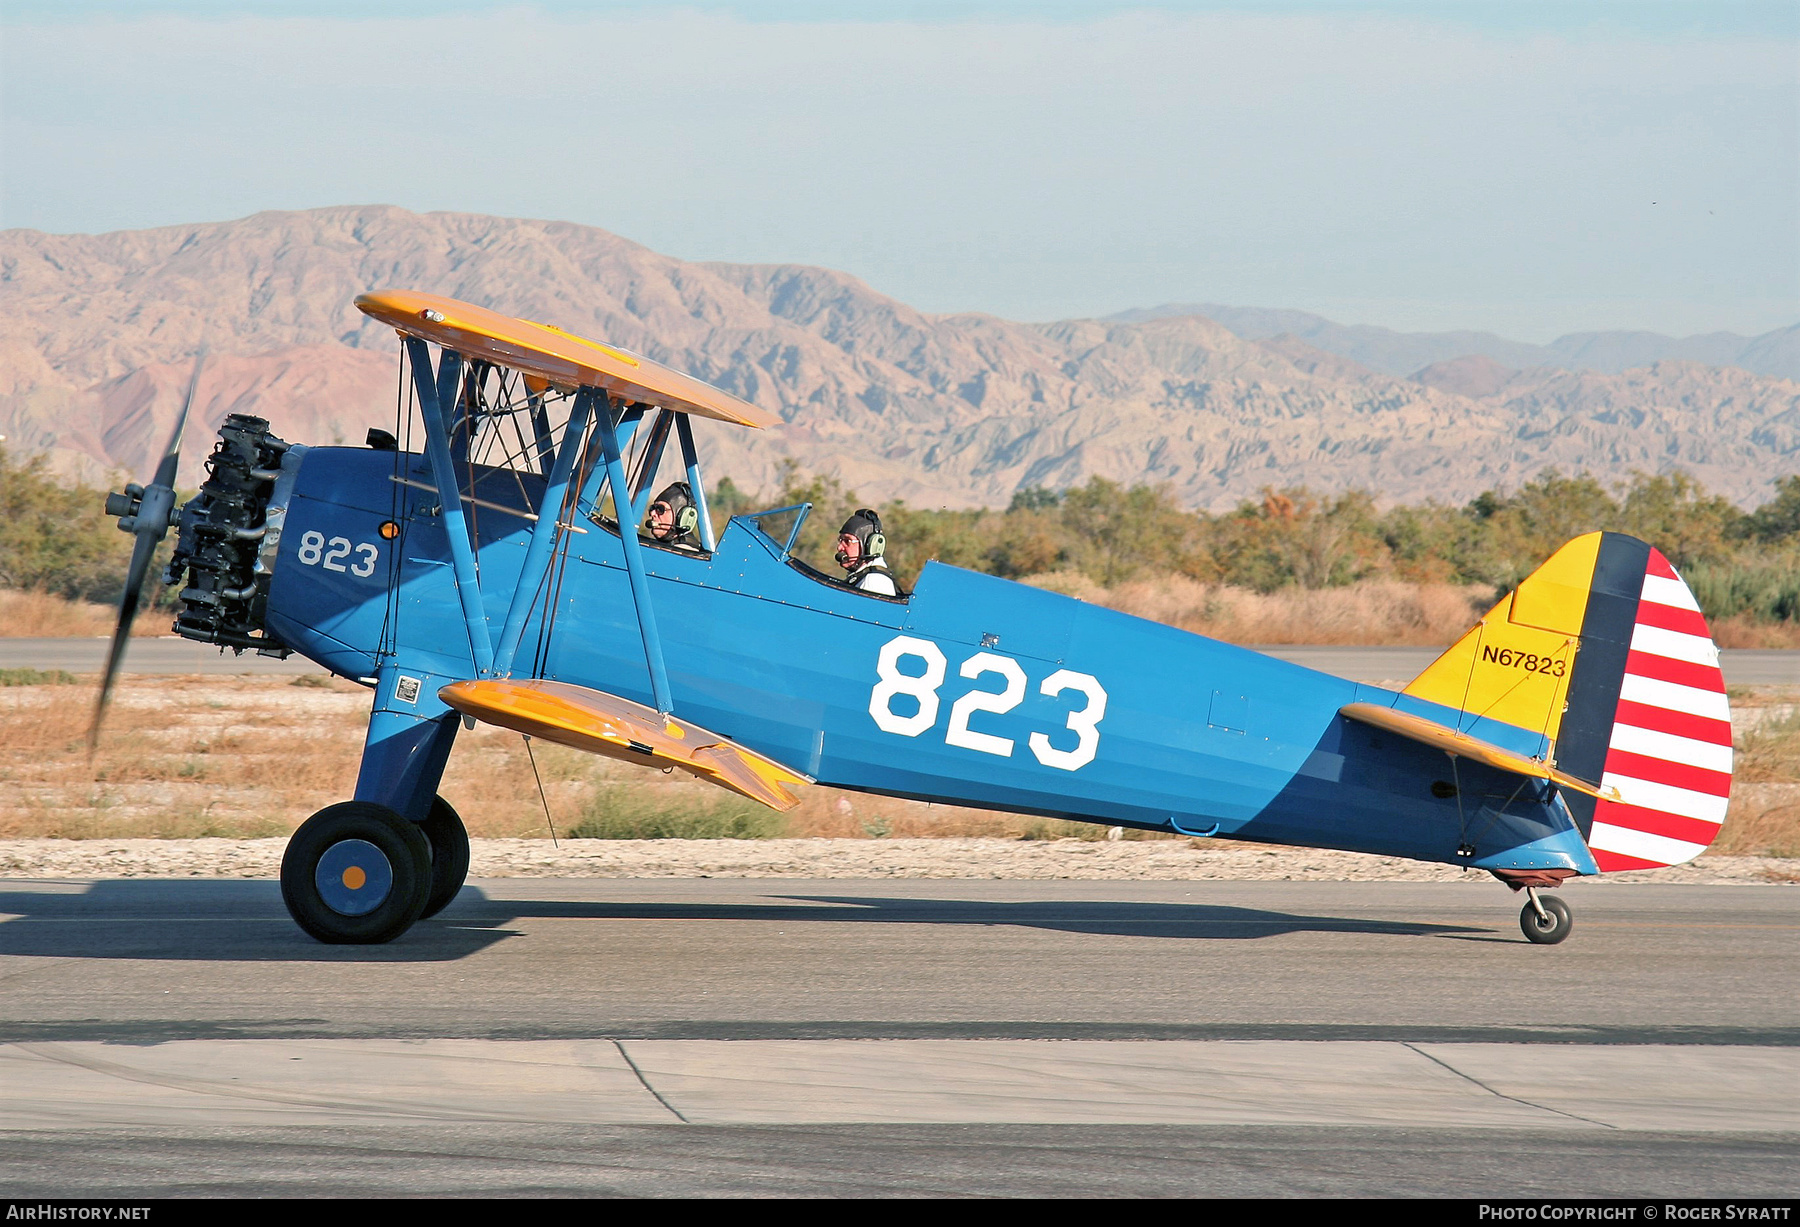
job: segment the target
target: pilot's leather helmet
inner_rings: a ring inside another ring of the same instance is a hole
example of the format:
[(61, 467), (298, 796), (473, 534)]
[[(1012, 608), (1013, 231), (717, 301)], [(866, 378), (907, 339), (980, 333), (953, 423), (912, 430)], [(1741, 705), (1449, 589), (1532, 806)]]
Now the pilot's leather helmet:
[[(855, 565), (860, 565), (881, 558), (885, 551), (885, 538), (878, 513), (872, 509), (864, 508), (856, 511), (845, 521), (839, 532), (840, 537), (847, 534), (856, 537), (861, 547), (861, 557)], [(840, 550), (835, 556), (840, 566), (848, 567), (852, 565), (846, 554)]]
[[(698, 522), (698, 512), (689, 484), (679, 480), (664, 488), (652, 502), (650, 510), (653, 514), (658, 504), (666, 505), (669, 509), (672, 528), (664, 539), (674, 539), (687, 536), (693, 532)], [(656, 535), (652, 520), (647, 518), (645, 527), (652, 537)]]

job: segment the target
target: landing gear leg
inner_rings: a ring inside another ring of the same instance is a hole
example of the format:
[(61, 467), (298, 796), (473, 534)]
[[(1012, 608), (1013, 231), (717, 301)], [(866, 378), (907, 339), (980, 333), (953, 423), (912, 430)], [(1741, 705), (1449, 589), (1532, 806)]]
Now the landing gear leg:
[(1552, 896), (1541, 896), (1535, 887), (1526, 887), (1527, 903), (1520, 914), (1520, 924), (1524, 937), (1536, 944), (1557, 944), (1567, 938), (1572, 927), (1572, 912), (1560, 898)]
[(409, 671), (386, 664), (378, 672), (376, 694), (354, 800), (325, 808), (308, 820), (291, 838), (281, 871), (283, 897), (293, 918), (308, 933), (323, 942), (368, 944), (392, 941), (419, 919), (445, 907), (461, 888), (468, 870), (469, 844), (459, 816), (435, 794), (458, 727), (458, 717), (435, 696), (443, 680), (426, 670)]

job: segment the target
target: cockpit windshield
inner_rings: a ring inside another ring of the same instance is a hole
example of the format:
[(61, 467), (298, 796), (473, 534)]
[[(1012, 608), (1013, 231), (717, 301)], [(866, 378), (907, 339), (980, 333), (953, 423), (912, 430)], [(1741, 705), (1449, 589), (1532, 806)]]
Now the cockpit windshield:
[(766, 535), (779, 546), (784, 560), (790, 557), (807, 518), (813, 507), (812, 503), (807, 502), (749, 514), (741, 517), (751, 521)]
[(737, 516), (733, 520), (751, 527), (778, 549), (780, 558), (790, 567), (814, 581), (834, 588), (847, 589), (868, 598), (905, 603), (911, 594), (894, 588), (890, 592), (852, 581), (854, 577), (828, 573), (813, 565), (795, 553), (808, 517), (815, 507), (813, 503), (805, 502)]

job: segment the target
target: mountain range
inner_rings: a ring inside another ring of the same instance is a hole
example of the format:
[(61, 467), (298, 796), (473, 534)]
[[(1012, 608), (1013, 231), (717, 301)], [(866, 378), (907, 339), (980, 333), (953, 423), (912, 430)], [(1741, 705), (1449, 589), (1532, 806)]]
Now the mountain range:
[(1612, 374), (1662, 361), (1684, 361), (1732, 367), (1784, 379), (1800, 380), (1800, 323), (1752, 337), (1722, 332), (1678, 338), (1646, 331), (1609, 331), (1566, 334), (1545, 345), (1533, 345), (1474, 330), (1411, 334), (1371, 325), (1344, 325), (1304, 311), (1237, 307), (1202, 303), (1173, 303), (1121, 312), (1106, 318), (1132, 323), (1194, 314), (1215, 320), (1246, 341), (1287, 335), (1385, 374), (1406, 376), (1433, 365), (1461, 357), (1485, 357), (1505, 367), (1595, 371)]
[(1386, 501), (1464, 500), (1486, 488), (1515, 486), (1549, 465), (1616, 476), (1681, 468), (1747, 506), (1767, 497), (1771, 481), (1800, 469), (1800, 383), (1795, 383), (1796, 328), (1758, 338), (1585, 334), (1538, 348), (1479, 333), (1408, 334), (1338, 324), (1302, 313), (1181, 304), (1101, 318), (1028, 325), (981, 314), (925, 314), (837, 271), (805, 266), (682, 262), (597, 228), (555, 222), (350, 206), (92, 236), (0, 231), (0, 433), (14, 451), (46, 453), (59, 470), (91, 480), (146, 473), (176, 414), (195, 352), (210, 352), (182, 478), (196, 483), (204, 433), (228, 412), (256, 412), (292, 441), (360, 442), (367, 427), (393, 424), (397, 366), (393, 333), (354, 310), (356, 293), (396, 285), (447, 294), (631, 348), (779, 412), (785, 425), (763, 433), (708, 425), (703, 441), (712, 473), (768, 489), (784, 459), (837, 476), (865, 497), (932, 506), (1003, 505), (1024, 486), (1064, 487), (1094, 477), (1167, 484), (1188, 506), (1222, 509), (1269, 486), (1368, 487)]

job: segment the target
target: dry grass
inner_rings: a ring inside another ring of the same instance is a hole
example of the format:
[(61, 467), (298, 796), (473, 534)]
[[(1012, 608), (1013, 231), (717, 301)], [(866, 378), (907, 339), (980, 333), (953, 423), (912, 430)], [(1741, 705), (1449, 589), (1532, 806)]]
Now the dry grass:
[[(27, 638), (111, 636), (117, 617), (116, 608), (88, 602), (74, 601), (41, 592), (21, 591), (0, 588), (0, 638)], [(133, 636), (151, 636), (169, 634), (173, 611), (145, 609), (133, 620)]]
[[(1447, 647), (1496, 602), (1490, 587), (1369, 580), (1345, 587), (1311, 590), (1292, 588), (1266, 594), (1226, 585), (1210, 585), (1180, 577), (1133, 581), (1107, 589), (1077, 572), (1058, 572), (1029, 578), (1025, 582), (1123, 612), (1234, 643), (1274, 645), (1299, 644)], [(1714, 639), (1724, 648), (1800, 648), (1800, 623), (1758, 623), (1742, 616), (1714, 622)]]
[[(1494, 603), (1489, 587), (1368, 580), (1341, 589), (1286, 589), (1269, 594), (1223, 585), (1207, 585), (1181, 577), (1132, 581), (1107, 590), (1077, 572), (1058, 572), (1032, 577), (1025, 582), (1139, 616), (1235, 643), (1348, 645), (1441, 646), (1451, 643)], [(117, 613), (112, 607), (38, 593), (0, 589), (0, 637), (109, 636)], [(1800, 623), (1761, 623), (1738, 616), (1713, 622), (1714, 639), (1724, 648), (1800, 648)], [(168, 635), (173, 612), (165, 609), (141, 611), (132, 628), (135, 636)]]
[(1309, 590), (1287, 589), (1268, 594), (1231, 586), (1209, 585), (1180, 577), (1128, 582), (1107, 590), (1076, 573), (1063, 572), (1034, 578), (1028, 582), (1138, 616), (1234, 643), (1441, 646), (1452, 642), (1493, 604), (1493, 592), (1485, 587), (1369, 581), (1342, 588)]
[(1710, 851), (1723, 855), (1733, 855), (1800, 858), (1800, 788), (1771, 789), (1763, 786), (1734, 784), (1731, 812)]
[[(316, 809), (351, 796), (369, 707), (368, 691), (348, 682), (315, 678), (126, 676), (119, 683), (97, 755), (89, 759), (85, 739), (93, 698), (92, 684), (0, 686), (0, 837), (99, 838), (269, 837), (288, 834)], [(619, 835), (649, 825), (666, 834), (708, 833), (739, 809), (757, 816), (745, 834), (853, 838), (957, 836), (1103, 839), (1104, 827), (809, 788), (799, 808), (779, 816), (679, 773), (668, 776), (539, 742), (530, 745), (545, 792), (541, 800), (524, 740), (515, 734), (483, 726), (461, 732), (440, 790), (461, 813), (473, 836), (547, 838), (546, 799), (558, 836), (611, 816)]]
[[(91, 684), (0, 685), (0, 837), (113, 838), (269, 837), (286, 835), (319, 808), (351, 796), (369, 704), (368, 691), (347, 682), (314, 678), (126, 676), (119, 686), (99, 752), (90, 762), (84, 740), (93, 696)], [(1106, 838), (1100, 826), (865, 795), (818, 787), (804, 789), (799, 807), (780, 816), (678, 773), (667, 776), (535, 741), (531, 747), (556, 833), (607, 836), (898, 838), (983, 836), (1017, 839)], [(1736, 692), (1738, 757), (1731, 812), (1714, 850), (1725, 854), (1800, 857), (1800, 693), (1766, 689)], [(483, 726), (461, 733), (441, 788), (476, 837), (546, 838), (550, 831), (525, 744), (517, 735)], [(1127, 839), (1177, 838), (1129, 830)]]
[(73, 838), (126, 837), (268, 836), (286, 834), (311, 811), (346, 796), (353, 781), (368, 701), (357, 687), (340, 683), (328, 691), (290, 689), (284, 681), (261, 678), (129, 677), (120, 680), (98, 754), (90, 761), (85, 740), (94, 695), (91, 686), (19, 686), (0, 689), (0, 834)]
[(1742, 783), (1800, 784), (1800, 697), (1784, 691), (1770, 690), (1759, 693), (1743, 688), (1733, 688), (1735, 724), (1734, 777)]
[[(505, 837), (547, 837), (552, 823), (558, 836), (645, 837), (733, 837), (852, 838), (981, 836), (1024, 839), (1105, 838), (1106, 829), (1091, 825), (852, 793), (823, 787), (804, 788), (799, 807), (780, 815), (676, 771), (668, 775), (534, 741), (529, 747), (544, 785), (540, 798), (525, 744), (518, 735), (482, 726), (460, 734), (441, 790), (464, 817), (472, 834)], [(1169, 838), (1130, 831), (1132, 838)]]
[(1800, 623), (1788, 622), (1769, 623), (1754, 621), (1741, 615), (1717, 620), (1711, 623), (1714, 640), (1721, 648), (1736, 649), (1800, 649)]
[(1771, 691), (1734, 693), (1734, 763), (1732, 800), (1728, 818), (1714, 847), (1720, 853), (1800, 857), (1800, 703), (1796, 694)]

